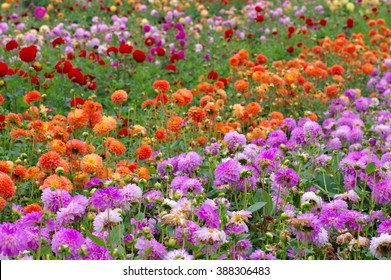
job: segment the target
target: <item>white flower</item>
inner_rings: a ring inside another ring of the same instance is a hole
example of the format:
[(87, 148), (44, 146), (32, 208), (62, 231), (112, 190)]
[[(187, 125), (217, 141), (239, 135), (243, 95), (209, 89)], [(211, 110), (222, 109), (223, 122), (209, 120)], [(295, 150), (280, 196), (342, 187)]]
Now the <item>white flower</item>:
[(391, 235), (383, 233), (379, 236), (381, 237), (373, 237), (370, 243), (370, 251), (373, 256), (379, 259), (387, 256), (390, 255), (391, 251)]
[(323, 201), (322, 201), (321, 197), (317, 196), (314, 192), (310, 191), (303, 194), (301, 198), (301, 204), (306, 203), (304, 202), (309, 202), (312, 206), (317, 208), (321, 208), (322, 206)]
[(93, 224), (95, 233), (96, 232), (102, 232), (105, 226), (106, 226), (110, 224), (122, 222), (123, 220), (119, 211), (119, 209), (106, 209), (105, 211), (98, 214), (95, 218)]
[(195, 234), (200, 241), (207, 243), (224, 242), (226, 241), (226, 235), (224, 232), (214, 228), (209, 228), (203, 227), (201, 228), (195, 232)]
[(320, 248), (324, 247), (328, 240), (328, 232), (323, 228), (321, 228), (321, 232), (316, 236), (314, 242), (317, 247)]
[(179, 249), (175, 250), (168, 252), (164, 259), (167, 260), (192, 260), (193, 258), (193, 256), (188, 254), (184, 249)]

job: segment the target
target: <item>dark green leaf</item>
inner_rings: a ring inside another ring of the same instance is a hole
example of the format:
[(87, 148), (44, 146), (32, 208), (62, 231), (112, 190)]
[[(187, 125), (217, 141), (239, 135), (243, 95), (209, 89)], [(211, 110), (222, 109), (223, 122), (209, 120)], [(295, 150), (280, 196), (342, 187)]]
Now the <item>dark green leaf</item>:
[(107, 248), (105, 247), (107, 246), (105, 242), (105, 241), (94, 235), (88, 232), (86, 234), (88, 238), (90, 238), (95, 244), (99, 246)]
[(247, 210), (251, 212), (252, 212), (252, 213), (257, 211), (263, 207), (268, 203), (262, 201), (261, 202), (257, 202), (249, 207)]

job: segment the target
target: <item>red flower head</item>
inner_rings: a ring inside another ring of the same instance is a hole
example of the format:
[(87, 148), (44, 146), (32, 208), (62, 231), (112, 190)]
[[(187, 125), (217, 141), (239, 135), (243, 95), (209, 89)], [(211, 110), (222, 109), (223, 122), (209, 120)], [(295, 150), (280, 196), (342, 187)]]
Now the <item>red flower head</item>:
[(327, 22), (327, 20), (325, 19), (321, 19), (319, 22), (320, 25), (322, 26), (326, 26)]
[(7, 74), (8, 68), (7, 64), (3, 63), (5, 62), (0, 62), (0, 77), (3, 77)]
[(133, 47), (127, 44), (121, 44), (119, 48), (119, 52), (122, 54), (130, 54), (132, 52), (133, 48)]
[(256, 17), (256, 21), (259, 22), (263, 22), (264, 20), (264, 16), (263, 15), (259, 15)]
[(346, 27), (349, 28), (353, 28), (354, 26), (354, 20), (352, 18), (348, 18), (346, 22)]
[(150, 46), (154, 45), (155, 41), (153, 37), (149, 37), (145, 39), (144, 43), (146, 46)]
[(83, 75), (80, 70), (73, 68), (67, 73), (68, 75), (68, 77), (71, 81), (80, 85), (83, 85), (84, 78)]
[(255, 9), (256, 13), (257, 11), (258, 13), (263, 11), (263, 10), (260, 6), (256, 6)]
[(145, 53), (143, 51), (139, 50), (135, 50), (133, 53), (133, 58), (136, 62), (141, 63), (145, 61), (146, 57)]
[(293, 46), (289, 46), (287, 49), (288, 54), (289, 53), (293, 53), (294, 51), (294, 47)]
[(83, 105), (85, 102), (85, 100), (79, 97), (77, 97), (73, 98), (70, 102), (70, 106), (73, 107), (77, 107), (77, 105)]
[(52, 41), (52, 47), (54, 48), (58, 45), (65, 44), (65, 42), (63, 38), (59, 37), (55, 39)]
[(157, 47), (155, 52), (157, 56), (162, 57), (166, 54), (164, 53), (166, 53), (164, 49), (160, 47)]
[(36, 46), (34, 45), (30, 45), (32, 46), (22, 48), (19, 53), (19, 56), (21, 60), (28, 63), (34, 61), (36, 57), (38, 51)]
[(111, 52), (112, 53), (115, 55), (118, 53), (118, 49), (116, 47), (112, 46), (110, 47), (106, 50), (106, 52), (107, 56), (111, 56)]
[(171, 73), (175, 73), (177, 72), (177, 68), (174, 64), (170, 64), (166, 66), (165, 69), (166, 70)]
[(217, 80), (219, 75), (218, 74), (216, 71), (212, 70), (208, 73), (207, 77), (208, 79), (213, 80)]
[(59, 60), (55, 66), (55, 70), (56, 69), (58, 73), (62, 74), (67, 73), (71, 70), (72, 70), (72, 64), (68, 61), (64, 60)]
[(234, 31), (231, 29), (227, 30), (226, 30), (224, 34), (224, 39), (228, 39), (228, 40), (232, 38), (234, 34)]
[(19, 47), (19, 45), (16, 40), (13, 40), (9, 41), (6, 45), (6, 50), (9, 51), (13, 50)]

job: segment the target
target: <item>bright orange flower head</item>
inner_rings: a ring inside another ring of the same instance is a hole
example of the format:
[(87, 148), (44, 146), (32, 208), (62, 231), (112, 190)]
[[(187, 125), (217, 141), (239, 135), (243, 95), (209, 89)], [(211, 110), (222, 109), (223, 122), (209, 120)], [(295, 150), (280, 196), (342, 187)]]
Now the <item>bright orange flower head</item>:
[(138, 176), (140, 179), (144, 179), (148, 181), (150, 179), (150, 175), (149, 170), (145, 167), (141, 167), (137, 170)]
[(43, 213), (44, 212), (40, 205), (39, 205), (35, 203), (31, 204), (30, 204), (24, 207), (24, 210), (27, 212), (25, 213), (39, 212)]
[(181, 117), (177, 116), (172, 116), (167, 122), (167, 129), (172, 132), (179, 132), (181, 129), (181, 124), (183, 123), (183, 119)]
[(101, 157), (99, 155), (95, 154), (89, 154), (84, 156), (80, 163), (82, 171), (90, 174), (99, 172), (103, 167), (103, 161)]
[(75, 109), (75, 110), (68, 113), (68, 122), (76, 128), (81, 128), (86, 127), (89, 123), (89, 117), (87, 112), (82, 109)]
[(0, 172), (1, 172), (5, 173), (10, 174), (12, 169), (13, 169), (14, 165), (12, 161), (0, 161)]
[(49, 144), (49, 146), (51, 150), (56, 152), (62, 155), (64, 155), (66, 152), (66, 146), (64, 142), (60, 140), (56, 139), (53, 139)]
[(118, 90), (114, 92), (113, 92), (111, 96), (111, 100), (114, 104), (121, 105), (125, 102), (127, 101), (128, 95), (124, 90)]
[(36, 180), (38, 177), (39, 172), (40, 174), (40, 169), (38, 167), (34, 166), (30, 167), (29, 167), (26, 172), (26, 179), (29, 180)]
[(153, 89), (157, 91), (166, 93), (170, 88), (170, 85), (168, 81), (164, 80), (156, 80), (155, 82), (154, 80), (153, 86), (152, 84)]
[(150, 158), (152, 155), (152, 148), (148, 145), (142, 145), (142, 146), (137, 149), (136, 149), (135, 153), (138, 160), (144, 160)]
[(41, 95), (39, 94), (41, 93), (35, 90), (28, 92), (24, 95), (24, 101), (29, 105), (34, 101), (40, 100)]
[(73, 156), (81, 155), (83, 156), (87, 154), (87, 147), (86, 143), (77, 139), (71, 139), (73, 140), (69, 140), (66, 144), (66, 154), (68, 158), (75, 157)]
[(47, 188), (51, 188), (52, 187), (56, 189), (63, 189), (69, 191), (67, 192), (71, 192), (73, 188), (73, 184), (72, 183), (67, 177), (63, 176), (59, 176), (55, 174), (51, 175), (45, 179), (41, 188), (43, 190)]
[(0, 172), (0, 197), (4, 198), (6, 200), (12, 198), (15, 194), (16, 190), (14, 186), (14, 184), (11, 178), (6, 174), (2, 172)]
[(27, 169), (23, 166), (19, 164), (18, 164), (13, 171), (12, 178), (15, 180), (21, 180), (25, 179), (27, 173)]
[(116, 139), (112, 137), (108, 137), (105, 142), (105, 146), (112, 152), (118, 156), (125, 154), (126, 150), (126, 149), (125, 145)]
[(165, 129), (157, 129), (155, 133), (155, 136), (158, 140), (165, 141), (166, 139), (167, 134)]
[(248, 112), (254, 116), (258, 114), (261, 110), (261, 107), (259, 103), (255, 102), (251, 102), (247, 105), (246, 109)]
[(57, 168), (59, 164), (61, 159), (60, 154), (55, 151), (51, 151), (44, 154), (39, 158), (38, 162), (38, 166), (40, 166), (44, 171), (48, 171), (53, 170)]
[(103, 116), (100, 122), (96, 124), (93, 128), (94, 133), (99, 136), (102, 136), (107, 134), (116, 128), (117, 123), (115, 119), (113, 117), (109, 116), (108, 117), (104, 116)]
[(249, 83), (247, 81), (243, 80), (239, 80), (234, 83), (234, 85), (235, 89), (239, 92), (243, 93), (244, 92), (248, 89), (249, 85)]
[(206, 115), (204, 109), (195, 106), (191, 106), (188, 111), (188, 115), (190, 118), (192, 122), (197, 123), (201, 123), (204, 119)]

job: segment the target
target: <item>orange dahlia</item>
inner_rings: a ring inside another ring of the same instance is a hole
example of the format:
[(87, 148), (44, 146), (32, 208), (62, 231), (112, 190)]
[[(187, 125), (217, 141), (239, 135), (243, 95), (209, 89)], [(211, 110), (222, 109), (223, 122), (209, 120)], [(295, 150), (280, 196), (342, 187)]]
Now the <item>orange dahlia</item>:
[(93, 128), (94, 133), (99, 136), (102, 136), (107, 134), (116, 128), (117, 123), (115, 119), (113, 117), (109, 116), (108, 117), (104, 116), (103, 116), (100, 122), (97, 123)]
[(11, 178), (6, 174), (2, 172), (0, 172), (0, 197), (1, 197), (7, 200), (8, 199), (12, 198), (15, 194), (16, 190), (14, 186), (14, 184)]
[(190, 118), (192, 122), (197, 123), (201, 123), (205, 118), (205, 111), (201, 108), (195, 106), (191, 106), (188, 111), (188, 115)]
[(71, 192), (73, 188), (72, 182), (66, 177), (64, 176), (59, 176), (55, 174), (53, 174), (45, 179), (41, 188), (43, 190), (47, 188), (51, 188), (52, 187), (56, 189), (63, 189), (69, 191), (67, 192)]
[(181, 124), (183, 123), (183, 119), (181, 117), (177, 116), (173, 116), (168, 120), (166, 126), (167, 124), (167, 129), (172, 132), (179, 132), (181, 129)]
[(31, 204), (30, 204), (24, 207), (24, 209), (26, 212), (27, 213), (38, 212), (42, 212), (42, 213), (44, 212), (40, 205), (39, 205), (35, 203)]
[(105, 142), (106, 147), (112, 152), (118, 156), (122, 155), (126, 152), (126, 148), (124, 144), (123, 144), (119, 141), (116, 139), (112, 137), (109, 137)]
[(148, 145), (142, 145), (142, 146), (137, 149), (136, 148), (135, 155), (136, 153), (136, 158), (140, 160), (144, 160), (150, 158), (152, 155), (152, 148)]
[(24, 95), (24, 100), (29, 106), (31, 102), (35, 101), (40, 100), (41, 95), (39, 94), (41, 93), (35, 90), (28, 92)]
[(82, 171), (88, 173), (94, 173), (98, 172), (102, 167), (103, 169), (103, 162), (102, 157), (96, 154), (89, 154), (84, 156), (80, 163)]
[(154, 81), (154, 82), (152, 86), (154, 90), (166, 93), (169, 90), (170, 86), (169, 82), (165, 80), (158, 80)]
[(29, 180), (36, 180), (38, 177), (38, 173), (39, 175), (40, 169), (38, 167), (32, 166), (33, 167), (29, 167), (26, 172), (26, 179)]
[(167, 134), (165, 129), (157, 129), (155, 133), (155, 136), (158, 140), (165, 141), (166, 139)]
[(27, 173), (27, 169), (23, 166), (19, 164), (18, 164), (13, 171), (12, 178), (15, 180), (25, 179)]
[(118, 90), (114, 92), (113, 92), (111, 96), (111, 100), (114, 104), (121, 105), (125, 102), (127, 101), (128, 95), (124, 90)]
[(83, 156), (87, 154), (87, 147), (86, 143), (77, 139), (73, 139), (66, 142), (66, 153), (67, 157), (71, 157), (77, 155), (81, 155)]
[(60, 140), (56, 139), (54, 140), (52, 140), (49, 144), (50, 150), (54, 151), (60, 154), (60, 155), (64, 155), (66, 152), (66, 146), (64, 142)]
[(58, 167), (59, 164), (61, 159), (60, 154), (54, 151), (51, 151), (44, 154), (39, 158), (38, 162), (38, 166), (40, 166), (43, 170), (48, 171), (52, 170)]
[(5, 173), (10, 174), (12, 169), (13, 169), (14, 165), (12, 161), (0, 161), (0, 172), (1, 172)]
[(246, 107), (247, 111), (254, 116), (258, 114), (261, 110), (261, 107), (259, 103), (255, 102), (250, 102)]
[(68, 117), (67, 118), (69, 123), (75, 127), (78, 128), (82, 128), (87, 126), (89, 122), (89, 117), (87, 112), (82, 109), (75, 109), (75, 110), (68, 113)]
[(149, 180), (150, 176), (149, 170), (145, 167), (140, 167), (137, 172), (138, 172), (138, 177), (141, 179)]

